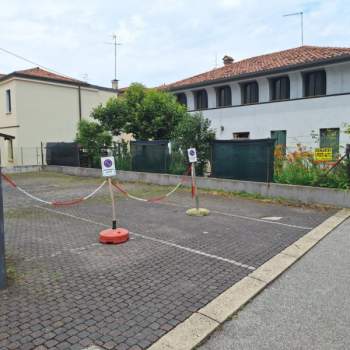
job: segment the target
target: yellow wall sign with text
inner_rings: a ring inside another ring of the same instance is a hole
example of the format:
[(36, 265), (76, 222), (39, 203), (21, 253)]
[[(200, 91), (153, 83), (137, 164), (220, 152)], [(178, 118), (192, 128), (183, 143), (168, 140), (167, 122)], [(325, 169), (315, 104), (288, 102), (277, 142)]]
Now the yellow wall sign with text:
[(332, 148), (316, 148), (314, 152), (314, 159), (318, 161), (332, 161), (333, 159), (333, 155)]

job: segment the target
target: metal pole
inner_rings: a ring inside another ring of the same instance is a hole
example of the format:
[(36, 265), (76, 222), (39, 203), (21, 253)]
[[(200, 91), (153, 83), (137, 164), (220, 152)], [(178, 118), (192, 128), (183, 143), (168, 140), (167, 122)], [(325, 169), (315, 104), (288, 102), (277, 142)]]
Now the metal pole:
[(112, 206), (112, 229), (116, 229), (117, 228), (116, 221), (116, 214), (115, 201), (112, 186), (111, 179), (109, 176), (108, 181), (110, 194), (111, 198)]
[(114, 43), (114, 69), (115, 67), (114, 72), (114, 80), (117, 80), (117, 38), (115, 34), (113, 35)]
[(301, 20), (301, 41), (303, 47), (304, 44), (304, 36), (303, 21), (303, 12), (300, 12)]
[(41, 159), (42, 167), (44, 164), (44, 155), (43, 146), (43, 142), (41, 142)]
[(3, 204), (2, 186), (1, 175), (1, 167), (0, 170), (0, 289), (2, 289), (6, 287), (6, 275), (5, 254), (5, 244), (4, 229), (4, 225)]
[(24, 165), (23, 162), (23, 147), (21, 147), (21, 161), (22, 167)]
[(195, 163), (191, 163), (191, 173), (193, 185), (194, 186), (195, 196), (196, 209), (198, 212), (199, 208), (199, 199), (197, 190), (196, 181), (196, 180)]

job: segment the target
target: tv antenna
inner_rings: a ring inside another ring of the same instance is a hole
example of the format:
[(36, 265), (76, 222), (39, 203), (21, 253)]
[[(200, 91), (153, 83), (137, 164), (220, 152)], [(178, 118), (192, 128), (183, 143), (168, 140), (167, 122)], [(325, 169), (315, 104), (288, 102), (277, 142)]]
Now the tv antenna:
[(114, 80), (117, 80), (117, 46), (119, 46), (123, 44), (119, 42), (117, 42), (117, 36), (114, 32), (112, 38), (113, 38), (113, 42), (111, 43), (109, 42), (105, 44), (114, 45)]
[(299, 12), (291, 13), (283, 15), (283, 17), (298, 16), (300, 16), (301, 35), (301, 44), (303, 47), (304, 43), (304, 33), (303, 16), (304, 15), (303, 11)]

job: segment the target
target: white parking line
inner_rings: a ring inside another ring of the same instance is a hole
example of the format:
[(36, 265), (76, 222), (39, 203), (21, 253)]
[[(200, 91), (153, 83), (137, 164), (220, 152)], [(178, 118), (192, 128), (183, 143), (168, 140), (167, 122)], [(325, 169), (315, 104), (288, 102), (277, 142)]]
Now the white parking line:
[[(313, 229), (313, 227), (309, 227), (296, 225), (283, 223), (274, 221), (271, 221), (263, 219), (251, 217), (235, 214), (213, 210), (210, 209), (210, 212), (225, 216), (238, 218), (241, 219), (254, 221), (268, 224), (285, 226), (303, 230), (309, 230)], [(187, 207), (173, 203), (169, 202), (165, 203), (165, 202), (161, 204), (163, 204), (183, 208), (185, 209)]]
[[(159, 243), (190, 252), (195, 254), (204, 256), (209, 258), (214, 259), (228, 263), (250, 270), (255, 270), (256, 268), (252, 266), (230, 259), (225, 258), (215, 255), (204, 252), (180, 245), (175, 243), (159, 239), (141, 234), (140, 233), (130, 232), (130, 234), (137, 236), (144, 239)], [(109, 225), (92, 220), (56, 210), (36, 205), (34, 207), (51, 212), (79, 220), (93, 224), (105, 227), (110, 227)]]

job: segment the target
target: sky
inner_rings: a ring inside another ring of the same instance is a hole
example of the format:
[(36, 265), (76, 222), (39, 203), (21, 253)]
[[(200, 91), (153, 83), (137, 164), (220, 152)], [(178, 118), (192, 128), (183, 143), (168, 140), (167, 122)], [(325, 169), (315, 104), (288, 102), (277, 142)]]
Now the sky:
[(222, 57), (227, 54), (238, 60), (262, 54), (300, 46), (300, 16), (283, 17), (284, 14), (304, 11), (304, 43), (310, 45), (350, 47), (350, 37), (348, 33), (350, 13), (350, 2), (346, 0), (192, 0), (130, 0), (126, 1), (114, 0), (9, 0), (0, 0), (0, 74), (33, 67), (34, 65), (1, 51), (3, 48), (60, 73), (101, 86), (111, 86), (111, 81), (114, 77), (114, 48), (111, 44), (113, 32), (117, 35), (118, 40), (121, 44), (117, 50), (117, 75), (120, 87), (127, 86), (132, 82), (140, 82), (150, 87), (172, 82), (213, 69), (222, 65)]

